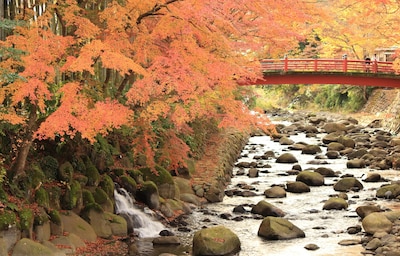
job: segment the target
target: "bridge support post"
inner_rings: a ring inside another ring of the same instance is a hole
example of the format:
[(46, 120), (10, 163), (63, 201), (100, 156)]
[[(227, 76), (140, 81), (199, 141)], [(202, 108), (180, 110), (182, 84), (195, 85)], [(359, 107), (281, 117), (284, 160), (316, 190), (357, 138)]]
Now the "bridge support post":
[(347, 56), (348, 55), (344, 56), (343, 61), (343, 72), (347, 72), (348, 61), (347, 60)]
[(317, 59), (314, 59), (314, 72), (318, 71), (318, 63)]
[(288, 58), (285, 54), (284, 61), (284, 72), (287, 72), (288, 70)]

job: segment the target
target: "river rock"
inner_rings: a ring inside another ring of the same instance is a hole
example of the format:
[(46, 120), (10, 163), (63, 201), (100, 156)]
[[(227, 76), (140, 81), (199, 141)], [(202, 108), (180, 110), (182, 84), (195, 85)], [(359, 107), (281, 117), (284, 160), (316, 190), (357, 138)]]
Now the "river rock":
[(334, 151), (330, 150), (332, 151), (327, 151), (326, 154), (325, 154), (328, 159), (339, 159), (340, 157), (340, 153), (338, 151)]
[(319, 173), (323, 176), (326, 177), (335, 177), (339, 176), (330, 168), (324, 167), (319, 167), (313, 171)]
[(250, 168), (248, 172), (248, 177), (251, 178), (255, 178), (259, 176), (259, 170), (256, 168)]
[(361, 182), (359, 181), (354, 177), (345, 177), (341, 179), (333, 186), (333, 187), (335, 191), (345, 192), (350, 190), (354, 190), (354, 188), (358, 190), (364, 189), (363, 188), (363, 186)]
[(390, 199), (391, 198), (395, 198), (400, 195), (400, 184), (388, 184), (390, 185), (385, 185), (379, 188), (376, 193), (376, 197), (381, 198), (386, 198)]
[(304, 183), (309, 186), (319, 186), (324, 185), (324, 176), (317, 172), (307, 171), (303, 171), (299, 173), (296, 178), (296, 181), (300, 181)]
[(340, 151), (346, 148), (345, 147), (343, 144), (342, 144), (338, 142), (330, 142), (327, 146), (327, 150), (330, 151)]
[(326, 123), (323, 127), (326, 133), (331, 133), (335, 132), (346, 131), (347, 129), (346, 125), (342, 123), (336, 122), (328, 122), (330, 123)]
[(280, 209), (277, 207), (263, 200), (259, 202), (254, 206), (252, 207), (251, 212), (251, 213), (256, 214), (262, 215), (262, 216), (266, 217), (266, 216), (281, 217), (285, 216), (285, 212)]
[(383, 213), (379, 212), (375, 212), (367, 215), (362, 221), (362, 225), (366, 233), (370, 234), (374, 234), (376, 232), (385, 232), (389, 233), (391, 231), (393, 224)]
[(311, 191), (309, 186), (306, 184), (300, 181), (295, 181), (297, 182), (288, 182), (286, 185), (287, 189), (286, 187), (287, 192), (296, 193), (304, 193), (309, 192)]
[(320, 247), (318, 245), (314, 244), (308, 244), (303, 247), (306, 249), (312, 251), (318, 250)]
[(370, 240), (364, 248), (367, 250), (370, 250), (375, 251), (378, 247), (382, 246), (382, 243), (380, 239), (378, 238), (372, 238), (374, 239)]
[(264, 195), (268, 198), (282, 198), (286, 197), (286, 193), (285, 189), (280, 186), (274, 186), (264, 191)]
[(367, 182), (378, 182), (382, 181), (382, 178), (380, 174), (378, 173), (369, 173), (365, 179), (362, 181)]
[(290, 145), (294, 144), (294, 141), (291, 139), (285, 136), (283, 136), (283, 137), (279, 139), (279, 143), (282, 145)]
[(321, 153), (322, 152), (321, 148), (317, 145), (306, 145), (302, 150), (302, 154), (314, 155), (318, 153)]
[(206, 228), (198, 231), (194, 234), (193, 241), (193, 256), (201, 256), (208, 255), (206, 256), (219, 255), (230, 255), (238, 252), (241, 248), (241, 243), (237, 235), (227, 228), (222, 226), (216, 226), (214, 227)]
[(161, 236), (153, 239), (152, 243), (154, 244), (152, 245), (177, 245), (182, 244), (177, 236)]
[(338, 210), (347, 209), (348, 205), (348, 203), (342, 198), (337, 198), (333, 197), (331, 198), (330, 198), (325, 202), (323, 206), (323, 210)]
[(382, 211), (380, 207), (375, 205), (363, 205), (365, 206), (360, 206), (356, 208), (356, 212), (361, 219), (365, 218), (368, 214), (375, 212), (380, 212)]
[(294, 155), (290, 153), (283, 153), (283, 154), (279, 156), (276, 160), (277, 163), (297, 163), (298, 161)]
[(359, 159), (355, 158), (357, 159), (348, 160), (346, 164), (347, 168), (365, 168), (366, 164), (364, 159)]
[(287, 220), (279, 217), (271, 217), (271, 216), (263, 219), (262, 223), (261, 223), (258, 231), (258, 235), (269, 240), (282, 240), (298, 238), (304, 238), (305, 234), (302, 230)]

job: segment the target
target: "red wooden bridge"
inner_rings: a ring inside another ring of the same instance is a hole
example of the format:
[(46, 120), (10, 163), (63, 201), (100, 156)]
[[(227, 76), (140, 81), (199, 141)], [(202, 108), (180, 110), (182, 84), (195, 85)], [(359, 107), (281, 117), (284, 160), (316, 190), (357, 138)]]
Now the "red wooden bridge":
[(391, 62), (339, 59), (286, 59), (265, 59), (260, 61), (263, 78), (254, 81), (246, 80), (238, 81), (242, 85), (262, 85), (285, 84), (342, 84), (367, 86), (400, 87), (400, 74), (396, 73)]

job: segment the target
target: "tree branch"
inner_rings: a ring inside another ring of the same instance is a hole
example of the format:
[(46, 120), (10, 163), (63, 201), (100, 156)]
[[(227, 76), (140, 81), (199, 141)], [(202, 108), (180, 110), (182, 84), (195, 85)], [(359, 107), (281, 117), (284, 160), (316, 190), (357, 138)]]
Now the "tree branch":
[(162, 4), (157, 4), (150, 10), (140, 15), (139, 16), (136, 21), (136, 24), (139, 25), (143, 19), (149, 16), (163, 15), (164, 14), (158, 13), (161, 9), (168, 8), (168, 4), (169, 5), (175, 2), (182, 1), (184, 0), (169, 0)]

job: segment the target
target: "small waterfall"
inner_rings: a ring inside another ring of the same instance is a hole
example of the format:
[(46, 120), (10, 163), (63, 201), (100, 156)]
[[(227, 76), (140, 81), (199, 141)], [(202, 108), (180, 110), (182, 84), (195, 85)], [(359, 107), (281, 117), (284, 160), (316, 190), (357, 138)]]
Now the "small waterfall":
[(128, 227), (133, 228), (133, 230), (138, 236), (143, 238), (148, 237), (155, 237), (159, 236), (160, 231), (164, 230), (165, 228), (163, 224), (159, 222), (154, 220), (147, 214), (140, 209), (135, 206), (133, 201), (131, 197), (127, 191), (122, 188), (118, 188), (120, 189), (114, 191), (114, 194), (116, 206), (116, 213), (126, 218), (128, 222)]

